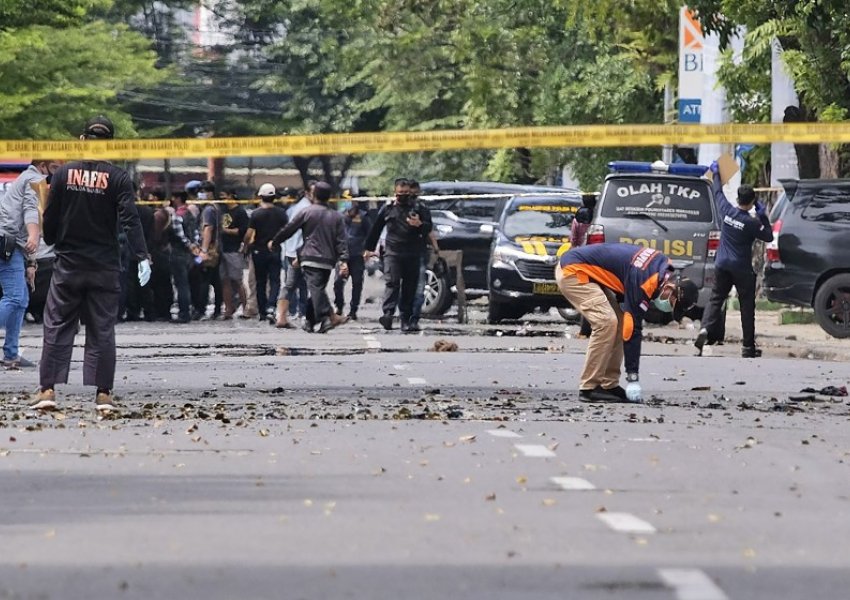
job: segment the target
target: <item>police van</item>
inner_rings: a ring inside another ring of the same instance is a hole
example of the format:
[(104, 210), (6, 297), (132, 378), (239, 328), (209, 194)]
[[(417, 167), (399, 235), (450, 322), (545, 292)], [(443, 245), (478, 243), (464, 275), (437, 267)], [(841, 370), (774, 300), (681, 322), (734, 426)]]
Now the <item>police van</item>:
[(488, 290), (489, 294), (488, 321), (492, 323), (517, 319), (537, 308), (544, 310), (552, 308), (567, 309), (569, 304), (559, 290), (555, 280), (555, 267), (560, 251), (568, 250), (571, 226), (577, 212), (582, 205), (580, 193), (566, 193), (554, 195), (513, 197), (505, 206), (494, 233), (488, 271)]
[[(700, 287), (699, 305), (703, 307), (707, 304), (714, 278), (714, 261), (720, 242), (720, 222), (714, 203), (710, 181), (704, 177), (709, 167), (696, 165), (616, 161), (608, 164), (611, 173), (606, 178), (598, 201), (594, 218), (587, 232), (587, 244), (610, 242), (632, 243), (659, 250), (671, 260), (671, 264)], [(701, 310), (689, 316), (700, 317)]]

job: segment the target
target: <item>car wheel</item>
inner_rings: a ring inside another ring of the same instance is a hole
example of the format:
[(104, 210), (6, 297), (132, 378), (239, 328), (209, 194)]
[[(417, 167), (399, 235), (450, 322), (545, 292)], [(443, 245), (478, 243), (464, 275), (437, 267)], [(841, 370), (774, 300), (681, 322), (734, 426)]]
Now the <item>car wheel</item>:
[(453, 296), (451, 290), (451, 283), (447, 277), (439, 277), (430, 269), (426, 269), (426, 279), (424, 291), (424, 301), (422, 309), (422, 314), (429, 317), (435, 317), (443, 315), (449, 308), (453, 301)]
[(514, 320), (519, 319), (525, 315), (527, 311), (525, 307), (517, 306), (501, 302), (490, 296), (488, 304), (488, 315), (487, 319), (489, 324), (498, 324), (506, 320)]
[(581, 314), (576, 309), (572, 308), (558, 308), (557, 310), (559, 314), (566, 322), (574, 324), (580, 322), (581, 318)]
[(840, 274), (830, 278), (819, 287), (814, 300), (814, 308), (815, 316), (820, 326), (830, 335), (837, 338), (850, 338), (850, 274)]

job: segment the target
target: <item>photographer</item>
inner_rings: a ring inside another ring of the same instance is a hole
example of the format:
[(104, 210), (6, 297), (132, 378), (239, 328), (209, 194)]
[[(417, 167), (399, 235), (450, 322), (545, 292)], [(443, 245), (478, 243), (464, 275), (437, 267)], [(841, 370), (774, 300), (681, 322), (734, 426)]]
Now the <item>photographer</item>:
[(380, 324), (387, 330), (392, 329), (395, 310), (399, 308), (402, 332), (419, 332), (418, 322), (413, 318), (413, 306), (420, 275), (420, 268), (426, 251), (430, 233), (433, 229), (430, 209), (415, 201), (411, 193), (408, 179), (396, 179), (394, 187), (395, 201), (381, 208), (371, 229), (365, 244), (364, 259), (373, 254), (384, 226), (387, 230), (384, 261), (384, 278), (386, 287), (383, 302), (383, 314), (379, 319)]

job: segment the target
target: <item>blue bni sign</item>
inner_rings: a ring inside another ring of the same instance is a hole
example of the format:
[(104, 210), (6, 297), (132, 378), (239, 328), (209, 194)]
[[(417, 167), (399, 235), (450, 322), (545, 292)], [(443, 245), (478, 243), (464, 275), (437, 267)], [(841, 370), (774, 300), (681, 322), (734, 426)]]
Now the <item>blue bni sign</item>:
[(678, 102), (679, 116), (679, 123), (699, 123), (701, 119), (701, 99), (690, 99), (680, 98)]

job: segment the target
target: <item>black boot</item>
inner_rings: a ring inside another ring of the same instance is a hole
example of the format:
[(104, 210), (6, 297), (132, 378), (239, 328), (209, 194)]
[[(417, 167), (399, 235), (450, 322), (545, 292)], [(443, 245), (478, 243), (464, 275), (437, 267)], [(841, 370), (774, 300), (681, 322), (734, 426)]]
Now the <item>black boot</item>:
[(755, 346), (742, 346), (742, 358), (757, 358), (762, 356), (762, 350)]

